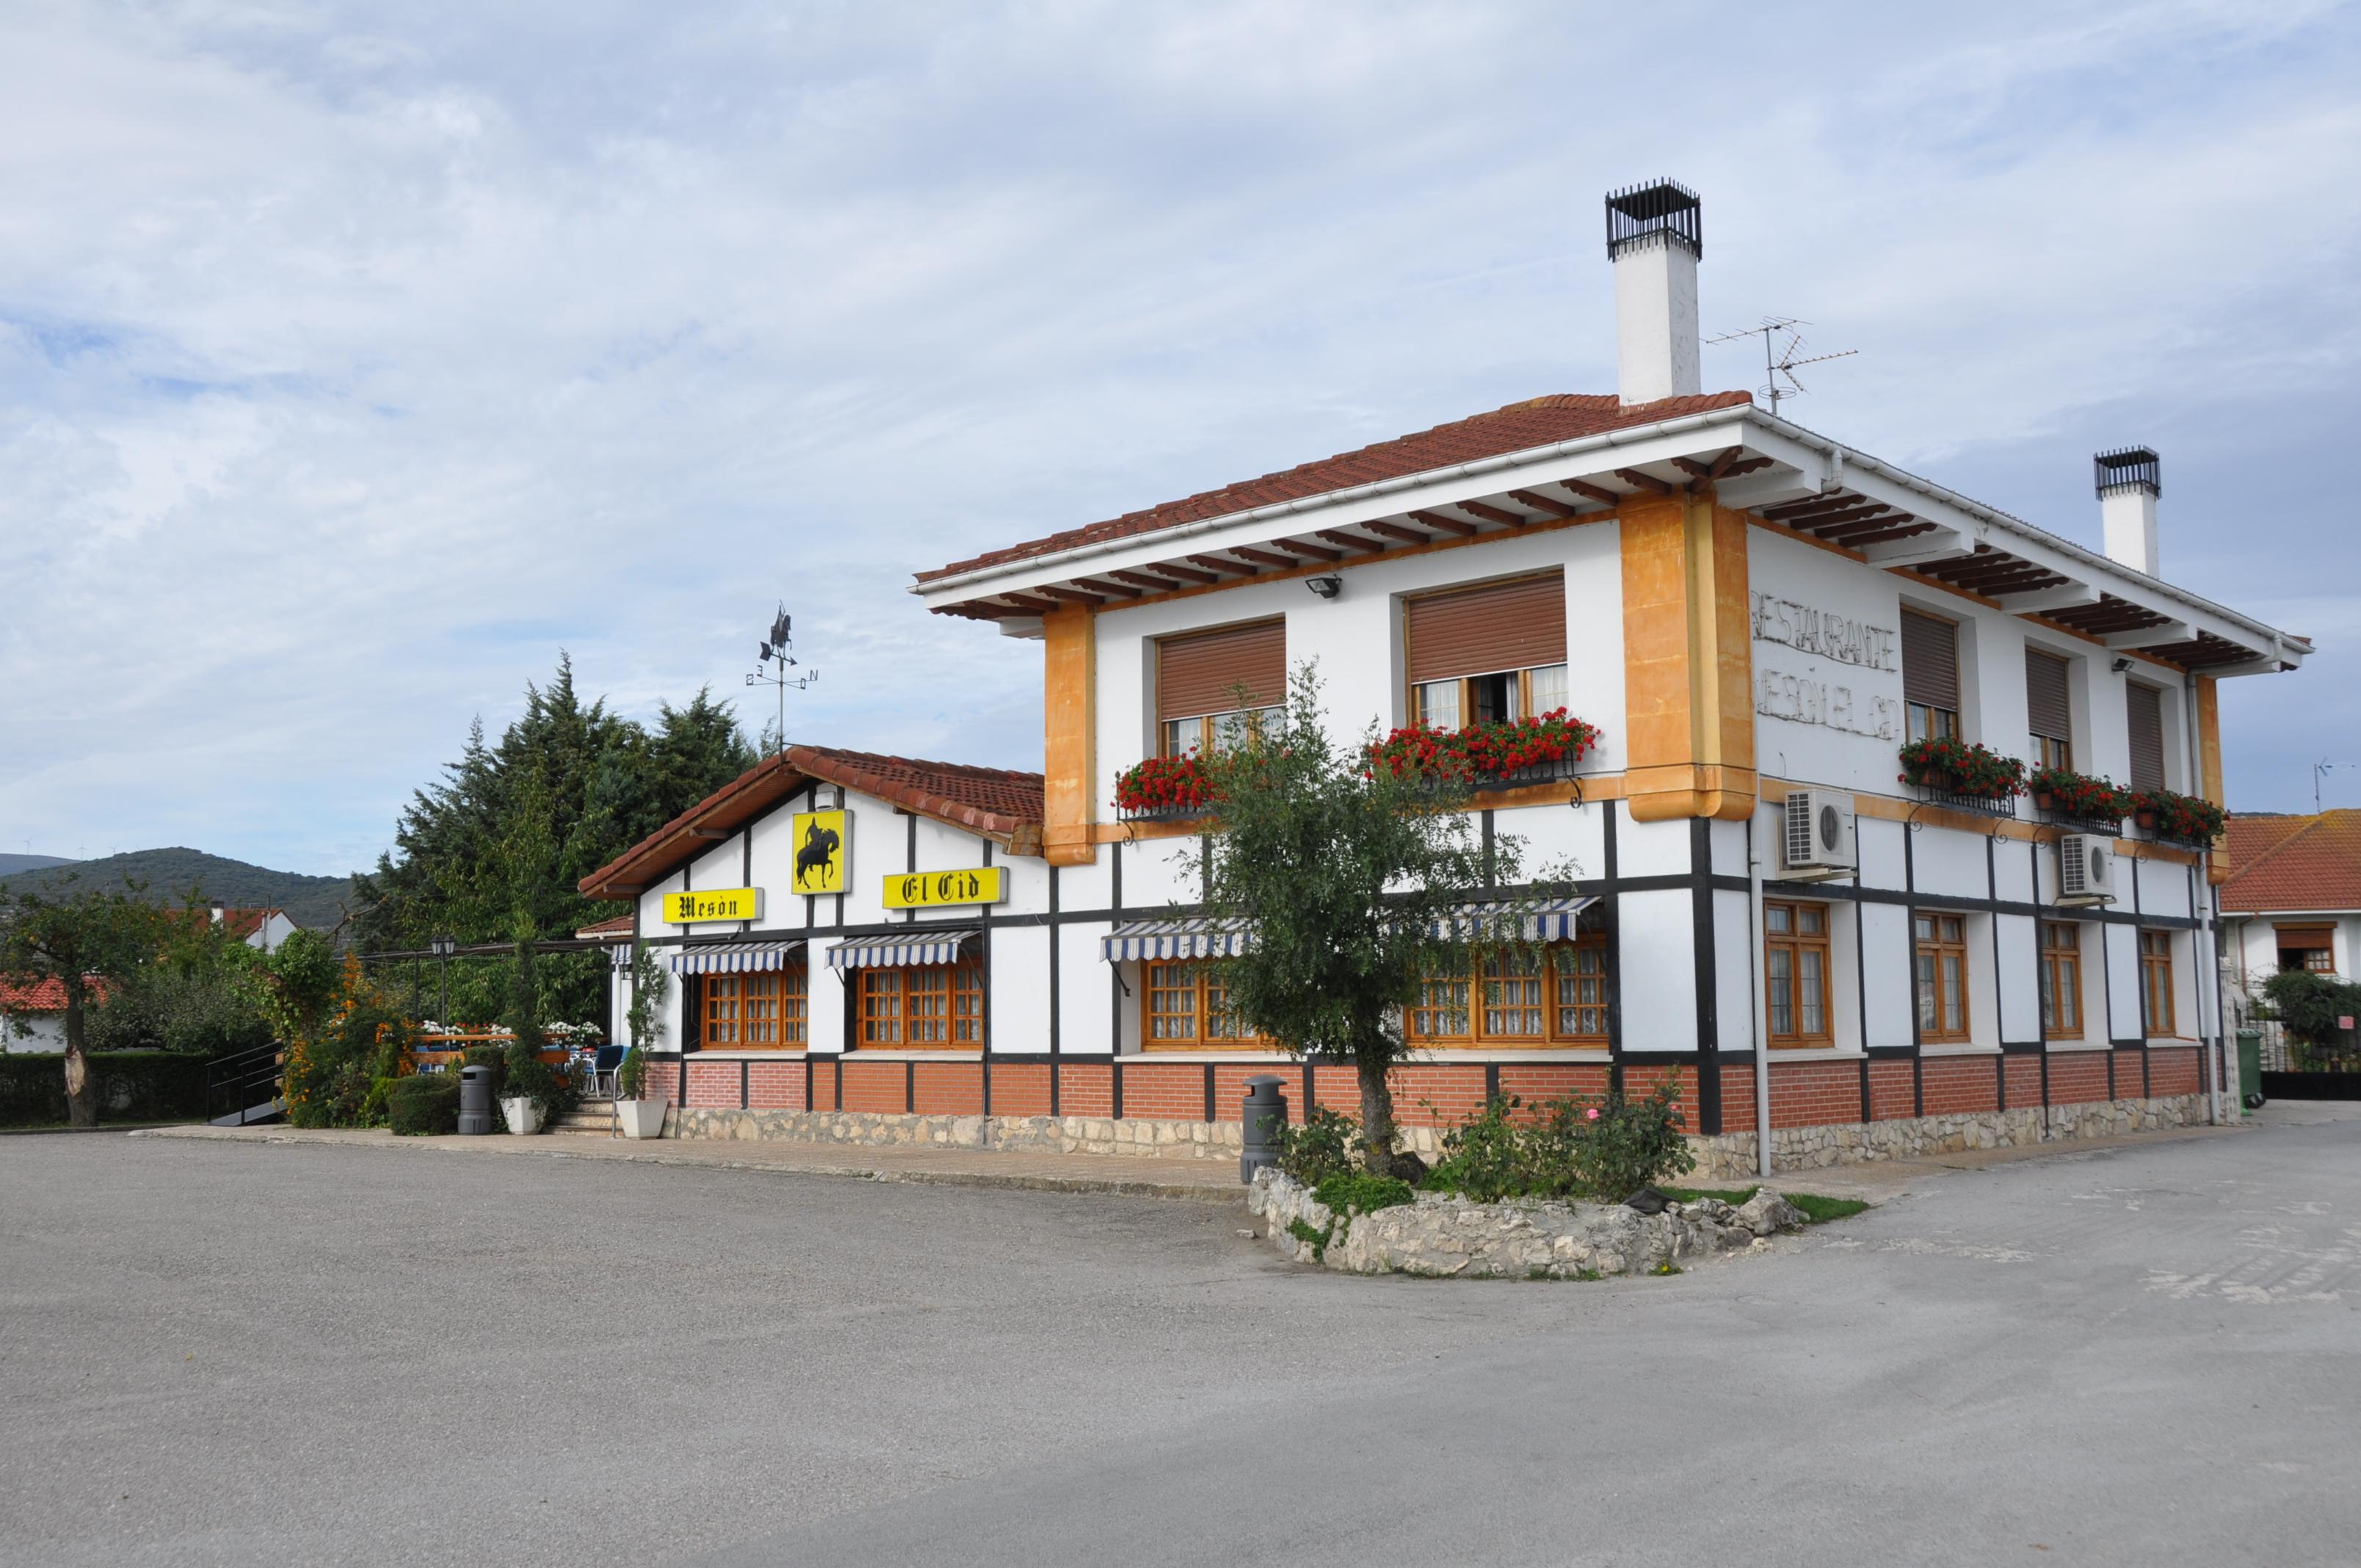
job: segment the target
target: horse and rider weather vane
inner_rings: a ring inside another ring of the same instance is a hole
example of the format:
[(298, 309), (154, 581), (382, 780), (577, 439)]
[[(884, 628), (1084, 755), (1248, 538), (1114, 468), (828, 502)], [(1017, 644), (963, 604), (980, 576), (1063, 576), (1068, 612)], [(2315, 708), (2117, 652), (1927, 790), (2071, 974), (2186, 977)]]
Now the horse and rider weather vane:
[[(791, 655), (792, 622), (782, 602), (778, 607), (766, 641), (761, 641), (757, 671), (745, 674), (745, 685), (772, 685), (778, 690), (777, 746), (782, 752), (785, 747), (785, 693), (787, 688), (805, 689), (817, 681), (818, 673), (815, 670), (790, 676), (789, 671), (800, 669), (798, 661)], [(766, 672), (765, 665), (776, 664)]]

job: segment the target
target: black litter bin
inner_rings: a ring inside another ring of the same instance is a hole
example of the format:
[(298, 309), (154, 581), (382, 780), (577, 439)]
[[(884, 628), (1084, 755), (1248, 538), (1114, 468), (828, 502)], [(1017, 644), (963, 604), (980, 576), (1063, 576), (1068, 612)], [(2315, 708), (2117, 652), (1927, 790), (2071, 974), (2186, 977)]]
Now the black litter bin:
[(489, 1066), (469, 1066), (461, 1069), (459, 1113), (456, 1132), (461, 1135), (489, 1135), (496, 1131), (493, 1083), (496, 1069)]
[(1277, 1076), (1260, 1075), (1246, 1079), (1241, 1181), (1250, 1183), (1257, 1168), (1278, 1163), (1279, 1139), (1288, 1121), (1288, 1103), (1280, 1090), (1284, 1080)]

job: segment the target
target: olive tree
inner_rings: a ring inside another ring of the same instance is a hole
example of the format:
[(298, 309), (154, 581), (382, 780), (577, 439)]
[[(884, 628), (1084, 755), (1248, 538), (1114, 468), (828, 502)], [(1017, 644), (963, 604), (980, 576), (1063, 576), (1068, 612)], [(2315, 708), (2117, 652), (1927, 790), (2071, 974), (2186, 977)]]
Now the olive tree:
[(1316, 671), (1309, 664), (1296, 671), (1277, 721), (1263, 735), (1209, 763), (1221, 801), (1207, 835), (1202, 901), (1209, 917), (1248, 932), (1244, 952), (1224, 965), (1229, 1003), (1240, 1023), (1293, 1054), (1351, 1062), (1357, 1075), (1366, 1162), (1377, 1174), (1395, 1174), (1407, 1159), (1395, 1154), (1395, 1113), (1388, 1073), (1411, 1054), (1402, 1018), (1419, 998), (1422, 975), (1460, 969), (1470, 941), (1513, 942), (1522, 912), (1512, 901), (1493, 904), (1498, 921), (1472, 929), (1468, 906), (1495, 900), (1486, 888), (1516, 880), (1516, 844), (1497, 839), (1488, 854), (1468, 812), (1466, 783), (1436, 773), (1401, 773), (1368, 762), (1375, 724), (1357, 745), (1338, 746), (1325, 729)]

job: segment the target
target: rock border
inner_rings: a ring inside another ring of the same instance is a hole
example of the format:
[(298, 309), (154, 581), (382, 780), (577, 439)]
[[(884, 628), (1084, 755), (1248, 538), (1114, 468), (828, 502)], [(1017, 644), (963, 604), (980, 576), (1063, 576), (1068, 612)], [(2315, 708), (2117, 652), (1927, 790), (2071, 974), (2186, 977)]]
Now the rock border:
[(1644, 1214), (1627, 1206), (1547, 1200), (1515, 1200), (1482, 1204), (1444, 1193), (1420, 1192), (1411, 1204), (1339, 1216), (1315, 1200), (1312, 1190), (1271, 1167), (1258, 1169), (1247, 1193), (1249, 1212), (1263, 1222), (1266, 1240), (1287, 1260), (1360, 1275), (1396, 1273), (1429, 1277), (1584, 1279), (1651, 1273), (1731, 1252), (1769, 1250), (1771, 1235), (1806, 1224), (1806, 1216), (1773, 1190), (1763, 1189), (1741, 1207), (1716, 1199), (1668, 1203), (1661, 1213)]

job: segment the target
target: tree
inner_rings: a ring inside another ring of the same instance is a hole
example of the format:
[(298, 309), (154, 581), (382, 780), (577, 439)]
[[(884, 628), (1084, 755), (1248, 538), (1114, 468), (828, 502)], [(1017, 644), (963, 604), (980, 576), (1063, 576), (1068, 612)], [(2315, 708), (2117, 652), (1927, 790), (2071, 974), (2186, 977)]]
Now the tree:
[[(578, 894), (577, 881), (744, 772), (755, 759), (728, 707), (701, 689), (686, 707), (664, 705), (653, 730), (582, 697), (564, 657), (547, 685), (528, 685), (524, 711), (490, 744), (479, 720), (441, 781), (417, 791), (397, 827), (395, 845), (356, 889), (367, 906), (355, 924), (356, 941), (366, 951), (422, 948), (445, 933), (466, 944), (514, 943), (522, 920), (532, 939), (563, 937), (612, 911)], [(544, 956), (532, 979), (542, 1021), (585, 1021), (603, 1014), (607, 985), (603, 954)], [(513, 1007), (517, 959), (511, 956), (473, 959), (454, 972), (454, 1009), (464, 1018), (486, 1021)]]
[[(1357, 1074), (1366, 1164), (1375, 1174), (1416, 1174), (1395, 1151), (1395, 1118), (1388, 1072), (1410, 1054), (1401, 1018), (1419, 999), (1422, 975), (1457, 968), (1471, 939), (1513, 943), (1523, 905), (1484, 892), (1488, 885), (1515, 880), (1516, 845), (1497, 839), (1488, 861), (1467, 816), (1465, 780), (1368, 766), (1366, 749), (1378, 740), (1374, 723), (1359, 748), (1341, 751), (1325, 732), (1316, 671), (1307, 664), (1292, 679), (1278, 729), (1211, 764), (1222, 804), (1208, 836), (1202, 902), (1211, 918), (1251, 932), (1246, 950), (1224, 968), (1229, 1003), (1241, 1022), (1289, 1051), (1351, 1061)], [(1473, 930), (1466, 908), (1478, 901), (1499, 902), (1499, 918)]]
[(0, 978), (17, 984), (36, 984), (55, 978), (63, 991), (64, 1070), (71, 1126), (94, 1126), (97, 1109), (84, 1044), (94, 981), (125, 983), (155, 959), (164, 938), (161, 912), (144, 900), (145, 888), (126, 879), (124, 890), (76, 889), (77, 879), (66, 878), (39, 890), (11, 894), (0, 916)]

